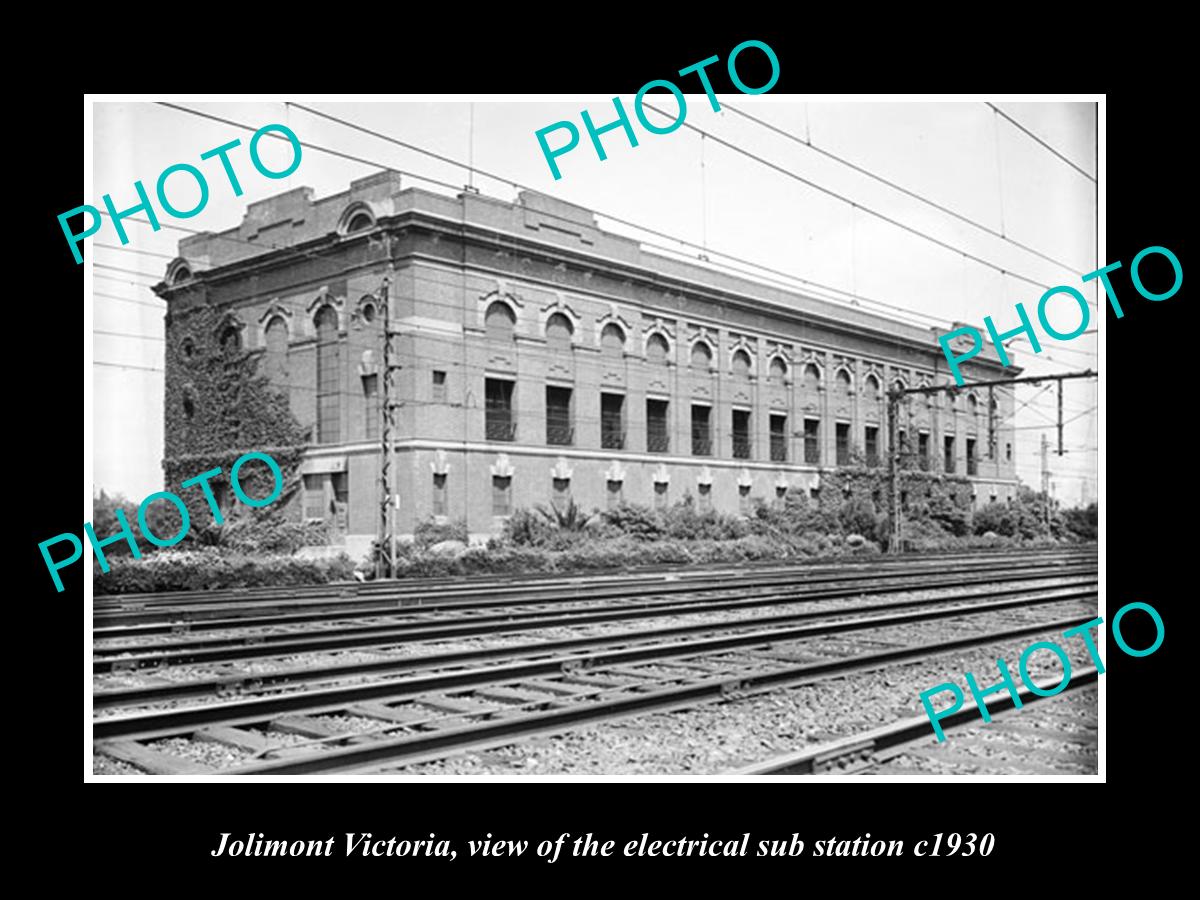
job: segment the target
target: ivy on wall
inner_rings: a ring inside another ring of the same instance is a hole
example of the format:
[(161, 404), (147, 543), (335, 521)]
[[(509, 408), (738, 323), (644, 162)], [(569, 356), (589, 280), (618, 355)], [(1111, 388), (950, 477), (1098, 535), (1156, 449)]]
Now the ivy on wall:
[[(211, 483), (227, 482), (232, 465), (244, 452), (267, 452), (279, 465), (284, 477), (283, 494), (261, 513), (275, 515), (288, 506), (299, 487), (298, 469), (312, 434), (292, 416), (288, 397), (257, 370), (264, 351), (243, 349), (240, 327), (226, 311), (203, 305), (181, 313), (168, 314), (166, 326), (165, 431), (164, 471), (168, 490), (177, 490), (181, 482), (219, 466), (223, 473)], [(273, 491), (273, 476), (264, 463), (250, 460), (239, 471), (239, 485), (252, 498), (266, 497)], [(211, 513), (199, 487), (178, 492), (188, 504), (194, 523), (211, 523)], [(248, 514), (252, 508), (236, 503), (237, 514)]]

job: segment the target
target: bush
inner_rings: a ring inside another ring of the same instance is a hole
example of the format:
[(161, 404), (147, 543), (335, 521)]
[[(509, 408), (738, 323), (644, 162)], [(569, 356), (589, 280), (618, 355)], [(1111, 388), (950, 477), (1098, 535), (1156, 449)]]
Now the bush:
[(220, 545), (235, 553), (250, 554), (293, 554), (302, 547), (326, 545), (329, 539), (326, 522), (298, 522), (288, 521), (278, 514), (265, 516), (243, 516), (230, 520), (222, 527), (223, 533)]
[(93, 582), (96, 595), (248, 587), (320, 584), (351, 579), (354, 565), (344, 553), (332, 559), (302, 559), (291, 556), (250, 556), (207, 549), (160, 552), (141, 560), (118, 558), (111, 560), (108, 574), (94, 569)]
[(469, 543), (469, 535), (465, 520), (459, 519), (446, 523), (439, 523), (435, 518), (431, 517), (415, 526), (412, 544), (417, 548), (425, 549), (443, 541), (452, 540), (459, 541), (465, 544)]
[(1095, 502), (1084, 508), (1076, 508), (1063, 511), (1062, 515), (1066, 530), (1082, 540), (1093, 541), (1098, 539), (1098, 506)]
[(664, 528), (661, 516), (651, 508), (628, 503), (622, 503), (616, 507), (601, 513), (601, 517), (610, 531), (642, 540), (656, 540), (663, 536)]
[(876, 524), (876, 511), (872, 502), (864, 498), (854, 498), (843, 502), (839, 511), (839, 521), (843, 532), (847, 534), (868, 535), (873, 534)]

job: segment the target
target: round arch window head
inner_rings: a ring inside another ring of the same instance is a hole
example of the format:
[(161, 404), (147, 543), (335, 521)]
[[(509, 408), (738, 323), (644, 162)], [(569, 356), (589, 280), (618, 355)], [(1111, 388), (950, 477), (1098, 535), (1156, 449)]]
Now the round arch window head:
[(219, 344), (224, 355), (236, 353), (242, 349), (242, 340), (240, 330), (235, 326), (231, 324), (224, 327), (221, 331), (219, 337)]
[(373, 303), (367, 303), (362, 306), (361, 313), (363, 321), (370, 323), (374, 321), (376, 317), (376, 309)]
[(375, 227), (376, 221), (373, 211), (366, 203), (357, 202), (350, 205), (342, 214), (339, 221), (337, 231), (343, 235), (347, 235), (368, 230)]
[(190, 279), (192, 276), (190, 269), (186, 266), (180, 266), (174, 274), (172, 281), (173, 284), (179, 284)]

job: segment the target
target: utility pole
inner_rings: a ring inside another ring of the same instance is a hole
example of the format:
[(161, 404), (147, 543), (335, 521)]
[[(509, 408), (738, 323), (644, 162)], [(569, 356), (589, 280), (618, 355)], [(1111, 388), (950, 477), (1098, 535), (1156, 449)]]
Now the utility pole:
[(376, 568), (376, 579), (392, 574), (395, 559), (394, 546), (385, 564), (384, 553), (389, 534), (395, 534), (391, 527), (392, 491), (391, 463), (393, 450), (391, 393), (391, 337), (389, 299), (390, 278), (385, 275), (380, 290), (380, 304), (383, 332), (382, 363), (383, 367), (382, 392), (382, 418), (380, 481), (381, 489), (379, 534), (378, 541), (379, 551)]
[(902, 529), (901, 522), (899, 471), (900, 450), (897, 438), (898, 432), (897, 423), (899, 394), (889, 390), (888, 399), (888, 420), (890, 456), (889, 471), (892, 517), (892, 536), (889, 545), (889, 553), (896, 554), (901, 552)]
[[(987, 387), (989, 394), (989, 443), (995, 443), (995, 421), (992, 401), (994, 387), (1028, 383), (1039, 384), (1043, 381), (1058, 381), (1060, 389), (1059, 400), (1060, 405), (1059, 416), (1060, 440), (1061, 447), (1061, 382), (1068, 379), (1095, 377), (1097, 373), (1089, 369), (1083, 371), (1062, 374), (1011, 378), (969, 383), (961, 385), (934, 385), (916, 388), (895, 388), (888, 392), (889, 436), (892, 450), (889, 471), (891, 487), (893, 518), (890, 553), (900, 553), (901, 533), (899, 469), (900, 450), (896, 438), (896, 420), (899, 402), (905, 397), (911, 395), (924, 395), (947, 392), (959, 392), (973, 388)], [(1046, 500), (1045, 523), (1049, 531), (1049, 500), (1048, 439), (1042, 434), (1042, 490)]]
[(1057, 453), (1060, 457), (1064, 455), (1063, 436), (1063, 383), (1060, 379), (1057, 386), (1057, 425), (1058, 447)]
[(1045, 513), (1044, 515), (1047, 532), (1049, 533), (1050, 514), (1049, 507), (1049, 480), (1048, 453), (1049, 443), (1044, 433), (1041, 436), (1041, 465), (1042, 489)]

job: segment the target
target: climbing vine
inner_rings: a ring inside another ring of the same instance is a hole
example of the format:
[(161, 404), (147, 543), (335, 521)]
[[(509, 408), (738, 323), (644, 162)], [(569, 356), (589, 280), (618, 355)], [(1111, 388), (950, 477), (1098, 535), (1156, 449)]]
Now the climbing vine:
[[(274, 516), (284, 509), (299, 488), (298, 470), (311, 435), (292, 415), (287, 396), (258, 371), (262, 350), (245, 351), (238, 324), (225, 311), (207, 306), (168, 316), (166, 332), (165, 429), (165, 458), (163, 464), (168, 490), (177, 490), (181, 482), (219, 466), (223, 473), (212, 483), (227, 482), (234, 461), (249, 451), (269, 454), (279, 465), (285, 481), (281, 497), (257, 514)], [(245, 463), (239, 472), (239, 483), (248, 495), (257, 499), (270, 495), (274, 485), (272, 474), (265, 464), (255, 461)], [(195, 522), (212, 522), (203, 494), (198, 488), (181, 491)], [(251, 508), (238, 504), (238, 514), (251, 514)]]

